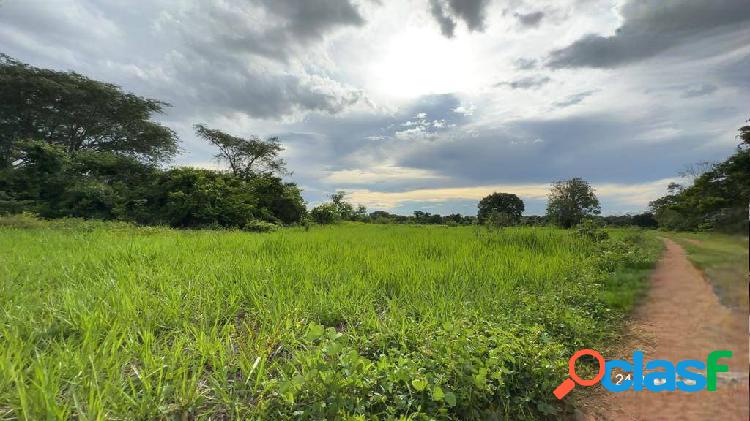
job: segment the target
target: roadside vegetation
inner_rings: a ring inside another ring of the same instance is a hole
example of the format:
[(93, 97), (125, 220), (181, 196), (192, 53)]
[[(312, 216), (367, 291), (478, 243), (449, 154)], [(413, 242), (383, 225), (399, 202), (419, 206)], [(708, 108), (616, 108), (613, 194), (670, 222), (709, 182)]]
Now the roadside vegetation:
[(670, 234), (686, 251), (691, 262), (703, 271), (710, 281), (722, 303), (726, 306), (744, 313), (748, 313), (748, 282), (750, 278), (748, 271), (748, 236), (704, 232), (700, 233), (682, 233)]

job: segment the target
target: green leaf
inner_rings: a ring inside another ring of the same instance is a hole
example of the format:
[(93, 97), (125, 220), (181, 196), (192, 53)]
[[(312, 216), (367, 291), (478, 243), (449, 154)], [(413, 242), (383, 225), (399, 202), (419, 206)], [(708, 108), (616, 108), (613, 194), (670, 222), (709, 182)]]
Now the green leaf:
[(445, 394), (440, 386), (437, 386), (433, 389), (432, 394), (432, 400), (435, 401), (441, 401), (445, 398)]
[(428, 385), (426, 381), (421, 379), (413, 379), (411, 383), (414, 388), (416, 391), (420, 392), (426, 389), (427, 385)]
[(479, 371), (473, 378), (475, 386), (480, 389), (484, 389), (486, 382), (487, 368), (483, 368), (479, 370)]
[(445, 402), (449, 405), (447, 406), (454, 407), (456, 404), (456, 396), (452, 391), (451, 393), (450, 391), (445, 393)]
[(325, 334), (325, 330), (324, 326), (317, 324), (311, 324), (308, 326), (308, 330), (305, 336), (305, 338), (309, 340), (313, 340), (317, 339), (321, 337)]

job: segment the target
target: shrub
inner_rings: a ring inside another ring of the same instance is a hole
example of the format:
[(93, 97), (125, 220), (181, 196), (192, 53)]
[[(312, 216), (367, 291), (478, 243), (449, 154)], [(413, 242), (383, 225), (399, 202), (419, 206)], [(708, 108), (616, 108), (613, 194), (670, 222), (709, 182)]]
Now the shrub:
[(333, 203), (325, 203), (313, 208), (310, 212), (310, 216), (312, 217), (313, 221), (319, 224), (330, 224), (335, 223), (339, 219), (336, 207)]
[(256, 232), (272, 232), (278, 230), (279, 226), (275, 224), (264, 221), (258, 220), (252, 220), (246, 223), (242, 229), (245, 231)]
[(609, 236), (607, 232), (603, 230), (603, 225), (601, 221), (592, 219), (586, 219), (581, 223), (576, 226), (576, 234), (582, 237), (587, 238), (596, 242), (602, 241), (608, 238)]

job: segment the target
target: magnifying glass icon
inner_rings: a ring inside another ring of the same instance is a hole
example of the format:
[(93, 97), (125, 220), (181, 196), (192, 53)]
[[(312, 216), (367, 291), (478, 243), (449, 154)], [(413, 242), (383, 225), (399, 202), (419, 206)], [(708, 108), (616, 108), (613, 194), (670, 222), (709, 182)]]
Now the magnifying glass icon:
[[(578, 351), (570, 358), (568, 366), (569, 370), (569, 378), (565, 379), (553, 392), (557, 399), (561, 399), (567, 395), (575, 386), (577, 384), (588, 387), (594, 385), (600, 381), (604, 375), (605, 371), (605, 361), (602, 355), (596, 351), (591, 349), (584, 349)], [(597, 359), (599, 366), (599, 370), (596, 376), (592, 379), (588, 380), (580, 378), (575, 371), (575, 364), (578, 359), (585, 355), (590, 355)]]

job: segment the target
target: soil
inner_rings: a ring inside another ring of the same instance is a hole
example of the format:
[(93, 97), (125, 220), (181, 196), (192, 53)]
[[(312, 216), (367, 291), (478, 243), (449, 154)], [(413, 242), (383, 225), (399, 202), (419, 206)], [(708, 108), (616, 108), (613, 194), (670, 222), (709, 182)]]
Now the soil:
[(609, 393), (599, 386), (585, 389), (576, 394), (576, 420), (706, 420), (750, 420), (750, 393), (748, 387), (748, 370), (750, 363), (748, 349), (750, 343), (748, 314), (723, 306), (702, 273), (688, 261), (684, 250), (673, 241), (665, 239), (666, 249), (651, 278), (651, 287), (645, 299), (635, 311), (632, 319), (623, 334), (619, 355), (606, 357), (610, 359), (632, 360), (632, 351), (639, 350), (645, 351), (645, 360), (664, 359), (674, 362), (686, 359), (706, 360), (707, 355), (713, 350), (732, 350), (732, 359), (719, 361), (729, 365), (729, 373), (718, 373), (717, 391), (683, 392), (633, 392)]

